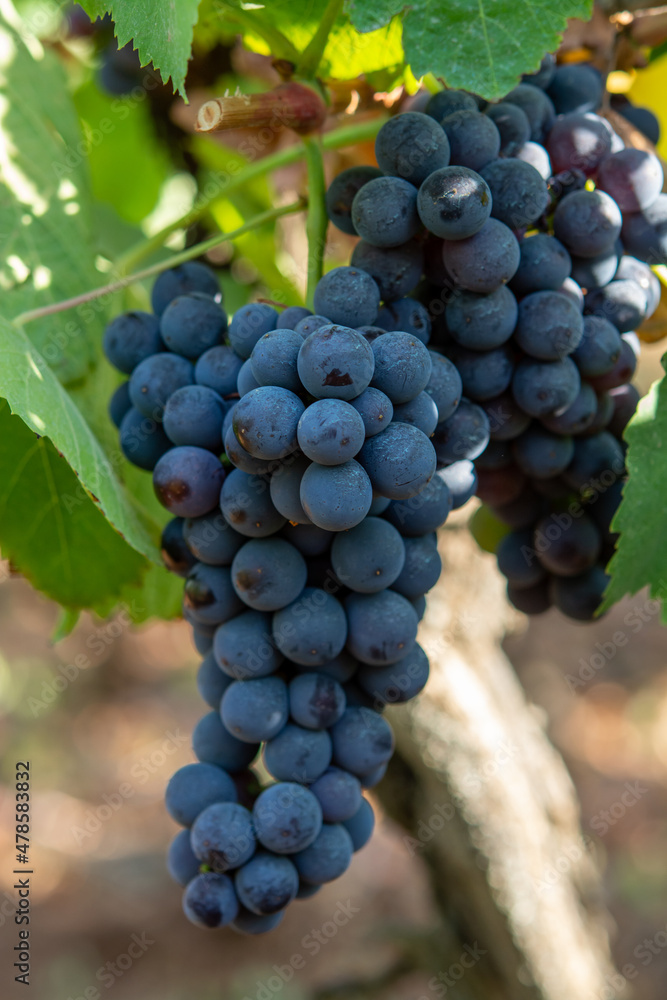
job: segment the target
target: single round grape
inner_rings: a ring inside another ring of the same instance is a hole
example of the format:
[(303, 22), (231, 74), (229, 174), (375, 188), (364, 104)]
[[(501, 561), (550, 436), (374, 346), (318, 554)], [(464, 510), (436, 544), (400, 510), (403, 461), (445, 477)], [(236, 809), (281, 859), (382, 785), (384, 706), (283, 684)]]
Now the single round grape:
[(603, 567), (599, 565), (576, 577), (563, 578), (555, 577), (551, 580), (550, 595), (554, 605), (564, 614), (568, 617), (579, 621), (593, 621), (596, 616), (596, 612), (599, 607), (610, 580)]
[(225, 345), (217, 345), (202, 354), (196, 361), (194, 372), (194, 378), (196, 383), (210, 388), (223, 397), (236, 393), (238, 376), (243, 363), (242, 359), (229, 347)]
[(247, 680), (251, 678), (266, 677), (276, 672), (283, 662), (283, 656), (275, 647), (272, 638), (270, 615), (253, 609), (244, 611), (221, 625), (217, 630), (214, 637), (213, 651), (217, 664), (224, 673), (236, 680)]
[[(355, 230), (366, 242), (378, 247), (395, 247), (404, 244), (413, 238), (420, 230), (420, 220), (417, 211), (417, 188), (407, 181), (398, 177), (381, 177), (371, 181), (362, 187), (355, 197), (352, 206), (352, 219)], [(315, 307), (319, 311), (318, 301), (316, 292)], [(340, 318), (337, 322), (350, 322)]]
[(390, 726), (383, 717), (370, 709), (362, 708), (348, 708), (340, 719), (331, 729), (331, 735), (335, 765), (358, 776), (367, 774), (388, 761), (392, 755), (394, 747), (394, 737)]
[(378, 165), (384, 174), (401, 177), (418, 186), (434, 171), (447, 166), (450, 161), (450, 146), (445, 132), (429, 115), (418, 112), (405, 112), (391, 118), (382, 126), (375, 140), (375, 152)]
[(486, 412), (478, 405), (463, 398), (451, 417), (439, 424), (431, 440), (439, 463), (447, 464), (467, 459), (472, 460), (478, 457), (487, 446), (490, 435), (490, 424)]
[(385, 513), (386, 520), (391, 524), (405, 537), (417, 537), (435, 531), (445, 523), (452, 507), (452, 498), (444, 478), (437, 473), (422, 489), (419, 493), (408, 499), (391, 501)]
[(509, 156), (514, 155), (517, 149), (530, 139), (531, 127), (525, 112), (518, 105), (507, 102), (500, 102), (499, 104), (491, 105), (486, 109), (485, 113), (494, 123), (500, 135), (500, 153)]
[(427, 387), (432, 370), (431, 358), (426, 346), (417, 338), (400, 330), (379, 338), (372, 343), (371, 347), (374, 358), (374, 370), (372, 385), (386, 394), (393, 404), (405, 403), (413, 399)]
[(110, 363), (123, 373), (130, 374), (141, 361), (164, 350), (164, 344), (160, 336), (158, 319), (152, 314), (139, 311), (132, 311), (116, 317), (106, 327), (103, 340), (103, 351)]
[(343, 171), (334, 178), (326, 193), (325, 200), (327, 214), (330, 221), (341, 231), (349, 235), (357, 235), (352, 220), (352, 204), (355, 196), (360, 189), (371, 180), (381, 177), (383, 172), (377, 167), (362, 165), (358, 165)]
[(587, 176), (594, 176), (603, 159), (611, 153), (612, 143), (612, 133), (607, 121), (592, 113), (575, 113), (566, 115), (557, 120), (548, 137), (547, 147), (555, 173), (576, 169), (582, 170)]
[(622, 342), (620, 334), (614, 325), (606, 319), (594, 315), (585, 317), (583, 338), (572, 356), (583, 377), (591, 377), (603, 375), (611, 371), (621, 354)]
[(661, 129), (659, 120), (653, 112), (648, 108), (633, 105), (629, 102), (615, 109), (625, 118), (641, 132), (652, 142), (654, 146), (658, 145), (661, 135)]
[(202, 661), (197, 674), (197, 685), (198, 691), (203, 700), (212, 708), (219, 710), (222, 695), (232, 680), (220, 670), (211, 652), (209, 652)]
[(233, 418), (233, 428), (237, 439), (243, 448), (253, 457), (265, 460), (273, 460), (282, 458), (294, 451), (297, 446), (297, 424), (306, 407), (291, 390), (272, 385), (258, 387), (244, 395), (236, 405)]
[(435, 430), (439, 419), (438, 410), (431, 396), (424, 391), (412, 400), (406, 403), (396, 406), (394, 410), (394, 421), (408, 423), (418, 428), (429, 438)]
[(468, 239), (455, 241), (444, 240), (442, 249), (445, 265), (452, 279), (464, 290), (483, 294), (492, 292), (512, 278), (518, 269), (520, 258), (519, 244), (510, 229), (497, 219), (491, 218), (478, 233)]
[(553, 223), (555, 235), (569, 250), (581, 257), (596, 257), (613, 247), (621, 232), (622, 216), (618, 205), (604, 191), (577, 191), (568, 195), (560, 201), (555, 211)]
[(219, 455), (222, 450), (222, 425), (227, 406), (221, 397), (210, 388), (197, 385), (189, 385), (176, 390), (168, 399), (163, 413), (163, 425), (165, 433), (175, 445), (190, 445), (207, 449)]
[(239, 372), (237, 380), (237, 392), (241, 398), (254, 389), (259, 388), (260, 384), (254, 375), (250, 358), (248, 358), (243, 364)]
[(149, 356), (139, 363), (132, 373), (129, 384), (129, 391), (132, 404), (144, 416), (157, 420), (161, 420), (167, 400), (178, 389), (194, 382), (194, 370), (192, 364), (184, 358), (174, 354), (165, 352)]
[(558, 360), (572, 353), (581, 342), (584, 335), (584, 320), (576, 306), (565, 296), (556, 291), (541, 291), (530, 294), (521, 301), (515, 335), (516, 343), (530, 356), (542, 360)]
[(571, 273), (572, 265), (570, 255), (560, 241), (551, 236), (539, 233), (520, 241), (520, 260), (519, 267), (510, 284), (511, 289), (516, 295), (523, 296), (542, 290), (559, 290)]
[(197, 563), (188, 574), (184, 589), (184, 607), (189, 610), (191, 620), (203, 625), (218, 625), (236, 615), (243, 609), (243, 605), (232, 587), (230, 570), (226, 567), (218, 567)]
[(599, 479), (605, 487), (625, 473), (625, 462), (623, 448), (608, 430), (576, 440), (574, 457), (564, 476), (573, 489), (595, 488)]
[(613, 281), (605, 287), (589, 291), (585, 298), (585, 312), (594, 316), (606, 319), (612, 323), (620, 333), (627, 333), (635, 330), (641, 325), (648, 313), (648, 300), (646, 291), (636, 282), (630, 279), (621, 279)]
[(537, 479), (546, 479), (563, 473), (572, 459), (574, 452), (574, 443), (571, 437), (553, 433), (535, 424), (513, 441), (513, 455), (520, 469), (527, 475)]
[(308, 789), (297, 783), (286, 782), (273, 785), (261, 792), (253, 806), (253, 818), (258, 841), (266, 848), (278, 854), (293, 854), (313, 843), (322, 828), (322, 811), (318, 801)]
[(344, 326), (330, 325), (313, 332), (303, 343), (298, 358), (298, 370), (301, 381), (309, 393), (317, 398), (336, 398), (348, 401), (361, 394), (369, 385), (373, 376), (375, 361), (371, 345), (355, 330)]
[(572, 276), (579, 286), (588, 289), (603, 287), (613, 280), (618, 268), (621, 249), (618, 244), (595, 257), (588, 258), (572, 255)]
[(477, 108), (473, 111), (466, 109), (455, 111), (441, 119), (441, 126), (449, 141), (452, 163), (478, 171), (499, 155), (501, 141), (499, 130), (491, 118), (483, 114)]
[(209, 296), (200, 292), (194, 292), (176, 298), (167, 306), (160, 319), (160, 333), (163, 341), (171, 351), (193, 360), (198, 358), (209, 349), (221, 343), (227, 331), (227, 316), (223, 308)]
[(205, 763), (192, 763), (184, 766), (174, 773), (167, 785), (165, 796), (166, 808), (172, 818), (182, 826), (190, 827), (202, 811), (215, 803), (235, 803), (237, 799), (236, 789), (230, 776), (219, 767)]
[(265, 743), (262, 756), (265, 768), (276, 780), (287, 781), (297, 781), (302, 784), (308, 785), (320, 777), (331, 763), (332, 751), (331, 738), (325, 730), (312, 730), (288, 723), (277, 736)]
[(286, 540), (278, 538), (262, 538), (248, 540), (237, 553), (231, 566), (231, 580), (237, 594), (248, 606), (259, 611), (274, 611), (286, 606), (298, 597), (306, 583), (307, 571), (305, 560), (299, 551)]
[(485, 180), (474, 170), (464, 166), (448, 166), (436, 171), (426, 178), (419, 190), (417, 208), (422, 222), (434, 235), (451, 240), (465, 239), (480, 231), (490, 217), (492, 205), (491, 193)]
[(350, 405), (354, 408), (359, 415), (364, 426), (365, 437), (371, 437), (383, 430), (390, 424), (393, 416), (394, 409), (391, 401), (385, 393), (374, 387), (369, 387), (352, 401)]
[(402, 704), (417, 696), (426, 685), (429, 675), (429, 660), (421, 646), (416, 644), (412, 652), (398, 663), (383, 667), (363, 667), (358, 673), (358, 683), (364, 691), (380, 704)]
[(272, 676), (267, 676), (246, 680), (234, 681), (224, 692), (220, 710), (223, 723), (229, 732), (241, 741), (252, 744), (256, 744), (272, 738), (278, 734), (287, 722), (288, 714), (287, 687), (282, 679)]
[(161, 537), (161, 552), (164, 563), (171, 572), (183, 577), (187, 576), (190, 571), (196, 563), (197, 559), (188, 546), (185, 536), (185, 520), (179, 517), (171, 519), (164, 527)]
[(461, 376), (464, 395), (476, 402), (492, 399), (504, 392), (510, 385), (514, 369), (515, 352), (508, 344), (488, 351), (472, 351), (454, 344), (448, 351)]
[(233, 469), (227, 477), (220, 493), (220, 508), (225, 519), (229, 525), (241, 534), (248, 537), (265, 537), (278, 531), (285, 523), (286, 519), (276, 509), (271, 500), (269, 490), (269, 481), (265, 476), (248, 474), (239, 469)]
[(158, 501), (173, 514), (185, 517), (195, 517), (207, 514), (216, 507), (225, 476), (224, 470), (218, 458), (209, 451), (195, 447), (173, 447), (158, 460), (153, 473), (153, 485)]
[(264, 303), (250, 303), (240, 308), (234, 315), (229, 327), (228, 335), (231, 346), (238, 356), (245, 360), (249, 359), (255, 345), (265, 333), (275, 329), (278, 319), (278, 314), (274, 308)]
[(221, 301), (221, 295), (216, 275), (208, 266), (195, 261), (190, 261), (165, 271), (157, 277), (152, 289), (151, 300), (153, 310), (157, 317), (160, 317), (168, 305), (177, 297), (195, 292), (207, 294), (217, 301)]
[[(340, 531), (352, 528), (363, 520), (369, 510), (372, 499), (373, 489), (369, 475), (362, 464), (353, 459), (343, 464), (334, 466), (322, 466), (315, 462), (311, 464), (302, 477), (300, 489), (300, 498), (303, 508), (313, 524), (328, 531)], [(368, 440), (375, 441), (379, 436)]]
[(600, 164), (597, 186), (612, 197), (623, 213), (639, 212), (649, 207), (661, 192), (664, 180), (663, 170), (659, 160), (655, 154), (630, 147), (606, 157)]
[(573, 404), (578, 395), (581, 383), (577, 367), (568, 356), (558, 361), (544, 362), (527, 358), (520, 361), (516, 368), (512, 383), (512, 392), (517, 403), (529, 415), (540, 418), (565, 411)]
[(661, 295), (661, 286), (660, 281), (648, 265), (631, 256), (623, 255), (620, 259), (615, 278), (619, 280), (633, 280), (646, 294), (648, 304), (647, 309), (647, 316), (652, 316), (660, 303)]
[(388, 248), (378, 247), (360, 240), (354, 248), (351, 259), (352, 266), (361, 269), (373, 279), (377, 285), (383, 302), (391, 302), (410, 293), (419, 282), (423, 269), (423, 253), (420, 245), (414, 240), (400, 246)]
[(378, 314), (377, 322), (381, 324), (382, 329), (387, 332), (404, 331), (418, 337), (424, 344), (428, 344), (431, 334), (431, 321), (428, 311), (423, 304), (412, 298), (399, 298), (385, 304)]
[(318, 800), (322, 808), (323, 818), (326, 823), (338, 823), (352, 818), (359, 809), (363, 800), (359, 779), (348, 772), (336, 767), (330, 767), (310, 786), (310, 790)]
[(235, 920), (238, 914), (239, 906), (232, 882), (228, 876), (214, 872), (205, 872), (198, 875), (187, 885), (183, 897), (183, 908), (186, 916), (193, 923), (204, 928), (213, 929), (223, 927)]
[(426, 593), (434, 587), (440, 576), (442, 566), (440, 556), (430, 535), (421, 537), (405, 538), (405, 562), (400, 574), (392, 585), (392, 589), (406, 598), (410, 601)]
[(518, 316), (518, 305), (513, 293), (503, 285), (486, 296), (463, 291), (452, 297), (447, 304), (445, 314), (448, 328), (452, 336), (461, 346), (478, 351), (487, 351), (504, 344), (511, 336), (515, 328)]
[(161, 424), (141, 413), (131, 406), (124, 415), (119, 428), (119, 443), (124, 456), (133, 464), (147, 471), (153, 471), (157, 463), (172, 448), (172, 443), (165, 433)]
[(489, 187), (493, 199), (492, 216), (504, 223), (511, 229), (521, 229), (534, 223), (545, 211), (549, 202), (549, 197), (545, 181), (531, 164), (520, 159), (512, 158), (494, 160), (483, 169), (482, 174)]
[(297, 369), (297, 358), (304, 338), (293, 330), (282, 328), (267, 332), (255, 345), (250, 358), (252, 373), (261, 386), (275, 386), (298, 393), (302, 388)]
[(291, 681), (289, 687), (290, 713), (293, 720), (300, 726), (310, 729), (327, 729), (341, 717), (346, 707), (345, 694), (337, 680), (328, 674), (319, 672), (315, 673), (302, 673)]
[(558, 114), (581, 113), (595, 111), (601, 103), (604, 90), (604, 85), (600, 73), (593, 67), (583, 63), (561, 65), (557, 67), (547, 91)]
[[(194, 728), (192, 738), (193, 750), (199, 761), (210, 763), (222, 768), (230, 774), (235, 774), (246, 769), (256, 756), (259, 749), (259, 744), (249, 744), (239, 740), (227, 731), (221, 720), (218, 702), (217, 711), (212, 711), (202, 717)], [(216, 664), (216, 670), (223, 676), (219, 669)]]
[(186, 519), (183, 526), (183, 537), (190, 551), (199, 562), (214, 566), (230, 566), (234, 557), (245, 541), (244, 537), (232, 529), (227, 523), (219, 511), (215, 511), (209, 514), (199, 517)]
[(347, 870), (351, 861), (353, 850), (352, 840), (347, 830), (341, 824), (323, 824), (321, 831), (311, 845), (294, 855), (293, 861), (302, 881), (317, 885), (335, 880)]
[(358, 453), (365, 439), (365, 428), (363, 420), (355, 408), (347, 402), (336, 399), (321, 399), (306, 408), (299, 420), (297, 434), (298, 444), (304, 454), (313, 461), (326, 466), (340, 465), (350, 460)]
[(254, 854), (256, 847), (256, 840), (252, 824), (252, 814), (244, 807), (236, 803), (223, 802), (210, 805), (200, 813), (193, 825), (191, 832), (191, 844), (193, 852), (198, 859), (216, 872), (224, 872), (241, 866)]
[(299, 878), (296, 868), (289, 858), (264, 851), (260, 851), (237, 871), (234, 880), (235, 889), (241, 904), (253, 913), (260, 916), (273, 915), (283, 910), (296, 896), (299, 884)]
[(303, 319), (313, 316), (311, 310), (301, 306), (288, 306), (279, 316), (276, 329), (286, 329), (294, 331), (297, 323)]
[(343, 649), (347, 635), (347, 623), (344, 609), (337, 599), (322, 589), (314, 587), (306, 587), (298, 599), (274, 614), (272, 626), (273, 638), (276, 645), (288, 659), (304, 666), (317, 667), (336, 657)]
[(632, 385), (623, 385), (609, 391), (614, 405), (614, 413), (608, 428), (611, 433), (620, 440), (626, 427), (636, 410), (640, 397), (638, 390)]
[(383, 496), (400, 500), (415, 496), (430, 479), (435, 471), (436, 457), (431, 441), (419, 429), (408, 424), (393, 423), (380, 434), (366, 440), (359, 454), (359, 460), (369, 477), (373, 490)]
[(550, 582), (548, 578), (535, 586), (526, 588), (518, 588), (511, 584), (507, 585), (507, 598), (514, 608), (524, 614), (531, 616), (542, 614), (548, 610), (552, 605), (550, 593)]
[(534, 544), (539, 561), (547, 571), (556, 575), (570, 577), (579, 575), (594, 566), (601, 550), (601, 537), (593, 520), (583, 512), (575, 519), (568, 516), (564, 523), (555, 516), (546, 516), (535, 525)]
[(391, 586), (402, 570), (405, 558), (405, 546), (398, 531), (387, 521), (374, 517), (367, 517), (358, 525), (349, 531), (338, 533), (334, 539), (331, 551), (332, 566), (338, 579), (352, 590), (363, 593), (374, 593)]
[(417, 615), (414, 608), (406, 598), (390, 590), (386, 590), (376, 594), (350, 594), (345, 603), (349, 630), (347, 647), (354, 657), (363, 663), (380, 666), (397, 662), (410, 653), (414, 646), (418, 624)]

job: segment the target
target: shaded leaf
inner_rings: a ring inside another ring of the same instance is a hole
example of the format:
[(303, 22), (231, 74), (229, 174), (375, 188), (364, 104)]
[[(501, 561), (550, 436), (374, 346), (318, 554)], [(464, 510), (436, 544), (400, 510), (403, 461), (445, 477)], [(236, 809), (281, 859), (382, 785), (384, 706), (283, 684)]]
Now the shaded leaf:
[[(665, 601), (667, 597), (667, 480), (667, 380), (663, 378), (652, 385), (650, 392), (640, 401), (636, 414), (626, 429), (624, 436), (629, 446), (626, 459), (629, 476), (623, 491), (623, 499), (611, 527), (621, 535), (616, 550), (608, 568), (611, 578), (601, 610), (606, 610), (627, 594), (633, 595), (646, 586), (650, 587), (651, 596)], [(663, 602), (663, 617), (667, 618)]]

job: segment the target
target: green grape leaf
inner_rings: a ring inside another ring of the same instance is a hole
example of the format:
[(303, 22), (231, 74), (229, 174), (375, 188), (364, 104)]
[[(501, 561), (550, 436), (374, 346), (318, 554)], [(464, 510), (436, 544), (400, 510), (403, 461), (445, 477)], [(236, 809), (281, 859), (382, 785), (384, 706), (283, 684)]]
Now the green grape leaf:
[(199, 0), (81, 0), (81, 4), (91, 18), (102, 17), (108, 12), (113, 19), (119, 48), (131, 42), (139, 56), (142, 66), (152, 63), (166, 83), (171, 78), (174, 90), (185, 97), (185, 79), (193, 42), (194, 28), (198, 18)]
[[(362, 35), (351, 23), (347, 15), (340, 14), (329, 35), (317, 76), (328, 79), (353, 79), (363, 74), (401, 65), (403, 61), (400, 20), (389, 25), (390, 18), (380, 20), (376, 29)], [(269, 4), (246, 11), (243, 26), (245, 43), (255, 51), (265, 54), (275, 54), (276, 44), (272, 45), (270, 35), (263, 36), (261, 29), (253, 30), (250, 15), (254, 14), (263, 29), (267, 26), (280, 32), (297, 51), (304, 51), (316, 31), (329, 0), (272, 0)], [(226, 7), (232, 10), (237, 4), (227, 3)]]
[(516, 85), (522, 73), (536, 70), (543, 54), (557, 49), (568, 18), (589, 19), (593, 0), (568, 0), (564, 5), (539, 0), (415, 0), (407, 5), (391, 0), (353, 0), (351, 11), (352, 22), (361, 32), (385, 23), (403, 7), (407, 9), (403, 17), (403, 44), (406, 60), (417, 78), (430, 73), (445, 80), (448, 86), (472, 91), (489, 100), (499, 100)]
[[(60, 301), (101, 283), (91, 250), (93, 228), (90, 217), (90, 195), (85, 162), (86, 146), (68, 93), (64, 71), (53, 53), (44, 50), (34, 38), (25, 42), (0, 14), (0, 48), (3, 54), (3, 71), (0, 77), (0, 108), (3, 138), (0, 151), (0, 285), (3, 312), (14, 314)], [(47, 317), (30, 324), (29, 337), (64, 383), (84, 377), (93, 360), (93, 329), (78, 312)]]
[(642, 399), (624, 435), (628, 445), (627, 457), (628, 479), (623, 491), (623, 499), (612, 524), (613, 529), (621, 534), (615, 551), (607, 569), (611, 577), (600, 611), (607, 610), (626, 594), (633, 595), (646, 586), (650, 587), (651, 597), (663, 600), (663, 618), (667, 621), (667, 533), (664, 526), (667, 513), (667, 457), (665, 451), (667, 440), (667, 379), (663, 378), (654, 383), (649, 393)]
[(0, 413), (0, 545), (4, 557), (23, 573), (33, 586), (67, 608), (94, 608), (107, 612), (122, 596), (124, 589), (137, 581), (148, 564), (138, 552), (134, 552), (112, 527), (97, 506), (83, 491), (75, 473), (48, 438), (38, 436), (2, 402)]
[[(67, 606), (97, 606), (106, 595), (115, 596), (122, 586), (138, 581), (145, 566), (143, 555), (159, 563), (159, 552), (154, 542), (158, 527), (147, 508), (136, 509), (118, 480), (115, 470), (122, 466), (122, 457), (118, 450), (108, 458), (75, 403), (21, 329), (0, 318), (0, 398), (7, 400), (10, 409), (23, 423), (13, 417), (2, 437), (6, 463), (2, 478), (8, 488), (25, 491), (32, 499), (30, 505), (16, 494), (0, 508), (0, 545), (8, 544), (2, 533), (15, 516), (26, 537), (9, 537), (9, 551), (18, 566), (43, 591)], [(74, 557), (72, 550), (76, 550), (76, 558), (89, 565), (87, 573), (99, 581), (89, 580), (89, 598), (77, 575), (67, 569)], [(50, 541), (34, 547), (35, 527), (42, 525)], [(23, 463), (24, 454), (30, 454), (29, 463), (18, 478), (15, 472)], [(39, 435), (38, 447), (34, 445), (34, 434)], [(42, 464), (46, 470), (38, 475)]]

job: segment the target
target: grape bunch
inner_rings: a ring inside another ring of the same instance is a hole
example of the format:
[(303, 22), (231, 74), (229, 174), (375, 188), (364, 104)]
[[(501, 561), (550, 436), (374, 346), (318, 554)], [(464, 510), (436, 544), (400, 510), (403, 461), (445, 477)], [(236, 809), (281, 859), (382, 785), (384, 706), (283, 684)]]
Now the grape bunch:
[[(279, 311), (262, 302), (245, 306), (228, 322), (214, 273), (200, 263), (190, 263), (162, 274), (152, 289), (153, 313), (129, 312), (110, 322), (103, 341), (107, 359), (127, 376), (109, 404), (125, 456), (152, 475), (157, 498), (174, 516), (162, 533), (166, 565), (185, 578), (183, 609), (202, 657), (197, 684), (210, 710), (193, 731), (193, 746), (198, 762), (185, 766), (169, 781), (167, 810), (182, 827), (169, 853), (170, 872), (184, 887), (184, 912), (197, 924), (258, 933), (275, 927), (292, 898), (305, 898), (342, 873), (373, 831), (373, 811), (363, 792), (381, 780), (393, 750), (393, 732), (381, 713), (387, 704), (406, 702), (425, 687), (429, 659), (415, 640), (427, 593), (441, 573), (435, 530), (475, 492), (472, 463), (455, 463), (438, 473), (432, 433), (458, 410), (462, 384), (453, 362), (426, 348), (431, 321), (419, 303), (412, 304), (412, 331), (378, 328), (381, 294), (371, 275), (356, 267), (338, 267), (320, 280), (315, 297), (317, 315), (297, 306)], [(262, 768), (276, 782), (262, 789), (251, 767), (261, 753)]]
[[(463, 399), (454, 413), (435, 428), (432, 438), (439, 466), (473, 460), (477, 495), (492, 512), (502, 538), (497, 554), (512, 603), (524, 613), (539, 614), (554, 605), (574, 620), (592, 620), (609, 579), (604, 571), (616, 543), (610, 525), (620, 502), (625, 474), (623, 432), (640, 399), (632, 381), (640, 345), (635, 332), (660, 304), (660, 285), (650, 266), (667, 262), (667, 204), (660, 161), (652, 152), (627, 147), (605, 118), (596, 114), (605, 93), (601, 75), (589, 64), (557, 66), (553, 56), (546, 56), (538, 73), (526, 78), (498, 104), (488, 105), (473, 95), (448, 89), (434, 95), (419, 109), (396, 115), (379, 132), (376, 145), (378, 167), (351, 168), (335, 179), (328, 193), (330, 219), (344, 232), (360, 236), (351, 261), (374, 277), (385, 301), (380, 315), (401, 329), (419, 303), (427, 309), (432, 328), (430, 351), (452, 360), (462, 380)], [(619, 107), (629, 120), (657, 139), (655, 118), (626, 102)]]
[(289, 904), (341, 875), (373, 832), (374, 816), (364, 792), (380, 782), (393, 752), (393, 735), (382, 710), (418, 695), (427, 681), (430, 662), (416, 640), (428, 593), (442, 573), (435, 534), (451, 512), (477, 494), (505, 527), (497, 558), (514, 605), (531, 614), (555, 604), (572, 618), (590, 618), (599, 603), (613, 541), (610, 525), (625, 475), (622, 430), (635, 409), (636, 328), (657, 306), (660, 289), (643, 253), (631, 256), (627, 232), (643, 232), (652, 255), (657, 241), (646, 235), (662, 184), (660, 164), (652, 154), (628, 149), (596, 113), (604, 90), (599, 73), (587, 66), (557, 67), (548, 56), (539, 72), (494, 106), (464, 92), (445, 90), (383, 124), (376, 141), (377, 166), (356, 166), (335, 177), (325, 196), (329, 220), (344, 233), (359, 236), (349, 266), (334, 267), (316, 285), (313, 310), (249, 303), (228, 320), (214, 272), (194, 261), (162, 273), (152, 289), (152, 313), (134, 311), (115, 318), (104, 333), (108, 360), (127, 377), (109, 403), (125, 457), (152, 475), (156, 496), (172, 516), (161, 537), (165, 563), (185, 580), (183, 610), (202, 658), (197, 685), (208, 710), (192, 734), (196, 762), (179, 769), (166, 788), (167, 810), (183, 828), (170, 846), (169, 871), (184, 888), (184, 913), (197, 925), (257, 934), (276, 927)]

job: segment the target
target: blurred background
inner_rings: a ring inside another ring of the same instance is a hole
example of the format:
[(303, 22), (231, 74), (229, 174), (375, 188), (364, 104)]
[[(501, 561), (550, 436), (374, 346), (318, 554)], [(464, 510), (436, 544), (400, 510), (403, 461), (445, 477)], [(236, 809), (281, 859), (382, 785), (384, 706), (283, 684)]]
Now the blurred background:
[[(84, 615), (70, 636), (55, 643), (59, 609), (38, 595), (4, 563), (0, 568), (0, 818), (0, 913), (3, 996), (25, 995), (13, 980), (14, 771), (16, 762), (30, 760), (32, 791), (32, 902), (33, 995), (44, 1000), (95, 1000), (111, 989), (116, 1000), (327, 1000), (334, 997), (407, 1000), (446, 996), (467, 1000), (467, 986), (432, 979), (443, 971), (440, 918), (423, 860), (405, 840), (410, 833), (385, 817), (377, 800), (378, 829), (345, 876), (309, 900), (293, 905), (279, 930), (260, 939), (238, 937), (230, 931), (203, 933), (182, 918), (179, 887), (171, 882), (163, 865), (166, 848), (176, 829), (162, 805), (169, 775), (193, 758), (189, 735), (203, 708), (194, 683), (199, 659), (181, 620), (133, 627), (126, 612), (105, 623)], [(636, 1000), (658, 1000), (667, 985), (667, 649), (658, 606), (640, 593), (594, 625), (578, 626), (554, 611), (530, 621), (516, 614), (504, 647), (530, 700), (543, 712), (549, 735), (567, 763), (581, 801), (583, 845), (603, 871), (615, 963), (635, 968), (632, 984)], [(248, 135), (226, 132), (222, 141), (192, 135), (194, 113), (203, 98), (239, 87), (245, 92), (265, 89), (279, 80), (266, 55), (240, 47), (233, 30), (211, 29), (204, 1), (188, 80), (189, 106), (182, 103), (126, 50), (117, 51), (110, 23), (91, 24), (76, 5), (63, 12), (46, 4), (18, 4), (65, 63), (86, 139), (94, 192), (100, 204), (101, 254), (112, 258), (135, 243), (139, 227), (148, 236), (188, 210), (209, 175), (240, 159)], [(306, 247), (301, 216), (280, 222), (277, 254), (272, 227), (217, 249), (210, 261), (218, 266), (229, 312), (259, 295), (290, 304), (302, 301)], [(617, 92), (652, 108), (667, 132), (667, 56), (653, 40), (629, 55), (620, 52)], [(302, 168), (294, 165), (216, 202), (210, 210), (218, 227), (229, 230), (273, 204), (290, 200), (304, 187)], [(574, 26), (564, 48), (565, 58), (584, 58), (607, 21)], [(642, 393), (659, 374), (662, 345), (644, 343), (638, 381)], [(390, 106), (400, 96), (390, 70), (367, 81), (377, 107)], [(328, 156), (330, 176), (355, 162), (374, 162), (372, 144)], [(346, 262), (354, 241), (332, 230), (327, 251), (331, 264)], [(95, 125), (107, 115), (116, 125), (99, 148), (95, 141)], [(147, 288), (129, 290), (126, 307), (146, 304)], [(665, 335), (665, 299), (648, 340)], [(269, 153), (292, 140), (279, 132), (260, 152)], [(486, 556), (486, 573), (496, 575), (495, 558)], [(141, 143), (140, 170), (134, 152)]]

